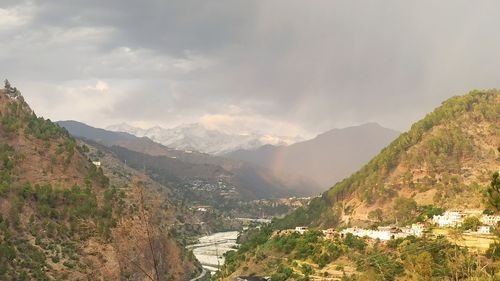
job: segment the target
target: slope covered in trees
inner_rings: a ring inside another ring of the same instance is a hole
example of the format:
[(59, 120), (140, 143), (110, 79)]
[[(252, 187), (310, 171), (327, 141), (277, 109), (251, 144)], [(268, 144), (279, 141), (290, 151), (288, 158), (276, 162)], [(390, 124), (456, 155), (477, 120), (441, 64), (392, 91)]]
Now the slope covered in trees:
[[(498, 243), (491, 244), (487, 252), (481, 254), (457, 245), (456, 240), (439, 235), (426, 234), (419, 238), (412, 236), (391, 240), (385, 243), (348, 234), (327, 239), (317, 229), (332, 227), (341, 228), (347, 225), (407, 224), (418, 221), (423, 221), (447, 208), (483, 210), (488, 213), (498, 213), (498, 169), (500, 165), (500, 92), (496, 90), (474, 91), (466, 95), (449, 99), (393, 142), (361, 169), (312, 201), (308, 205), (258, 231), (245, 233), (241, 238), (242, 244), (238, 251), (226, 253), (227, 262), (217, 276), (224, 280), (232, 280), (235, 276), (249, 275), (272, 276), (272, 280), (490, 280), (498, 278), (499, 258)], [(474, 229), (479, 223), (478, 218), (467, 218), (459, 229)], [(295, 227), (300, 225), (313, 227), (302, 235), (281, 230)], [(451, 229), (451, 235), (459, 231)], [(498, 234), (498, 227), (493, 232)]]
[(451, 98), (412, 126), (410, 130), (401, 135), (358, 171), (337, 184), (317, 198), (313, 199), (307, 209), (300, 209), (280, 222), (284, 226), (307, 224), (318, 225), (336, 225), (348, 216), (351, 222), (367, 220), (369, 213), (379, 209), (386, 220), (396, 219), (393, 207), (405, 200), (410, 200), (419, 205), (432, 205), (448, 208), (459, 208), (480, 209), (485, 208), (482, 195), (492, 173), (499, 168), (500, 124), (500, 93), (497, 89), (487, 91), (474, 91), (466, 95)]
[(147, 203), (143, 198), (160, 198), (160, 194), (150, 194), (155, 191), (142, 188), (141, 180), (129, 181), (127, 185), (116, 186), (104, 173), (103, 168), (94, 166), (85, 155), (86, 148), (78, 145), (66, 130), (48, 120), (36, 116), (17, 89), (7, 85), (0, 93), (0, 280), (81, 280), (85, 279), (114, 280), (124, 279), (141, 280), (184, 280), (195, 274), (198, 268), (192, 255), (182, 249), (177, 242), (159, 229), (151, 218), (155, 217), (156, 205)]

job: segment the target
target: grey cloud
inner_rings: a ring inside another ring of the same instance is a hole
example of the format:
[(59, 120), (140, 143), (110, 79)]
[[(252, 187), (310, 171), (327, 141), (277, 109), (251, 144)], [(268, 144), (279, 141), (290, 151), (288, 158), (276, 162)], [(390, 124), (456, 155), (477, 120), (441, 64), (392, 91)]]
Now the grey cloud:
[[(74, 119), (88, 120), (96, 125), (108, 125), (104, 119), (164, 124), (193, 121), (206, 114), (224, 114), (228, 107), (236, 105), (245, 116), (255, 115), (273, 122), (288, 122), (302, 127), (305, 132), (318, 132), (334, 127), (371, 121), (402, 130), (449, 97), (476, 88), (498, 88), (500, 50), (500, 18), (494, 13), (500, 9), (500, 3), (493, 1), (389, 1), (377, 2), (355, 1), (181, 1), (38, 1), (25, 5), (31, 19), (28, 23), (6, 30), (0, 29), (0, 36), (11, 38), (0, 46), (0, 73), (13, 79), (20, 88), (36, 89), (35, 85), (44, 85), (44, 89), (81, 81), (92, 84), (101, 79), (110, 85), (112, 98), (107, 99), (109, 106), (95, 113), (99, 120), (75, 115)], [(39, 97), (35, 98), (42, 112), (56, 119), (64, 113), (49, 109), (47, 103), (70, 103), (68, 94), (61, 89), (45, 97), (51, 102), (43, 103)], [(0, 8), (10, 8), (21, 5), (16, 1), (0, 1)], [(44, 95), (40, 93), (25, 93), (29, 95)]]

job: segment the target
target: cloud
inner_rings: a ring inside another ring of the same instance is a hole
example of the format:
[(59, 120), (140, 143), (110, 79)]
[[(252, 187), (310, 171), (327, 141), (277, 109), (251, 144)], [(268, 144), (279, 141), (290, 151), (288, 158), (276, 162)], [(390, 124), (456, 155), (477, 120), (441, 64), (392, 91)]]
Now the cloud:
[(96, 88), (94, 89), (100, 92), (108, 92), (110, 89), (108, 84), (104, 82), (99, 80), (96, 84), (94, 88)]
[(0, 31), (14, 30), (25, 25), (31, 21), (31, 17), (33, 12), (33, 7), (28, 4), (24, 5), (19, 5), (6, 8), (0, 8)]
[(96, 1), (0, 1), (0, 37), (4, 38), (0, 47), (0, 74), (8, 78), (32, 101), (37, 112), (54, 119), (78, 119), (101, 127), (122, 121), (137, 124), (170, 126), (198, 121), (227, 131), (256, 131), (309, 134), (370, 121), (401, 130), (407, 130), (411, 123), (420, 118), (451, 96), (476, 88), (498, 88), (500, 56), (499, 18), (495, 13), (500, 7), (497, 1), (485, 1), (481, 5), (463, 0), (405, 2), (397, 0), (373, 3), (357, 1), (316, 1), (314, 5), (307, 1), (237, 1), (227, 0), (214, 2), (185, 0), (140, 2), (128, 0)]
[(246, 134), (272, 132), (274, 135), (283, 136), (297, 136), (303, 133), (302, 129), (293, 124), (276, 120), (271, 120), (268, 118), (256, 115), (240, 115), (218, 114), (207, 114), (200, 117), (199, 123), (209, 129), (213, 129), (229, 133)]

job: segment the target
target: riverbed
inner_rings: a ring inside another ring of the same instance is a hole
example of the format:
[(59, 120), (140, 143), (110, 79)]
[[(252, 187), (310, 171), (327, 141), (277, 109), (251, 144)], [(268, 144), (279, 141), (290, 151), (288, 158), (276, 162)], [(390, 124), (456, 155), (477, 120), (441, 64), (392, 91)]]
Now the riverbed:
[(237, 231), (230, 231), (228, 232), (220, 232), (205, 236), (201, 237), (198, 243), (188, 246), (188, 248), (192, 249), (195, 256), (200, 262), (202, 264), (203, 268), (211, 272), (215, 272), (218, 268), (224, 264), (224, 259), (223, 254), (238, 247), (238, 245), (236, 242), (239, 232)]

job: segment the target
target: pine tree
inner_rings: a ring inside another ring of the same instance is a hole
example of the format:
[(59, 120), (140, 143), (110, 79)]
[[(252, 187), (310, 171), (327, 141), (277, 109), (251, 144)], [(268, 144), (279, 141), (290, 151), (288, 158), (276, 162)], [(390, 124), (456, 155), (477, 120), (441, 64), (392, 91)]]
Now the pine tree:
[(491, 208), (496, 212), (500, 212), (500, 176), (498, 171), (492, 175), (490, 186), (487, 190), (487, 196), (488, 202)]

